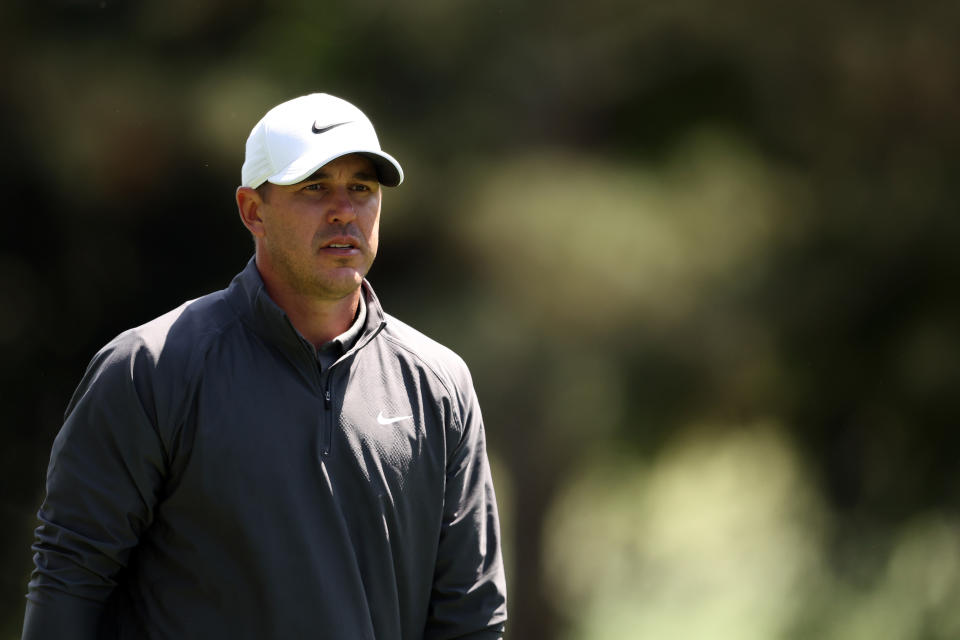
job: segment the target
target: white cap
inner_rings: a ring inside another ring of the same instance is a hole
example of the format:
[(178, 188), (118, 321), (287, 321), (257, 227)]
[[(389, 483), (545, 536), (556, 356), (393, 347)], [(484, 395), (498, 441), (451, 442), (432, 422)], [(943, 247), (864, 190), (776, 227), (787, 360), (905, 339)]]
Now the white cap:
[(294, 184), (307, 178), (324, 165), (337, 158), (350, 153), (360, 153), (370, 158), (376, 167), (379, 182), (386, 186), (397, 186), (403, 181), (403, 172), (398, 162), (390, 155), (382, 151), (372, 123), (357, 107), (339, 98), (327, 94), (317, 93), (292, 99), (273, 108), (254, 126), (247, 140), (245, 158), (242, 168), (242, 186), (255, 188), (268, 181), (280, 185)]

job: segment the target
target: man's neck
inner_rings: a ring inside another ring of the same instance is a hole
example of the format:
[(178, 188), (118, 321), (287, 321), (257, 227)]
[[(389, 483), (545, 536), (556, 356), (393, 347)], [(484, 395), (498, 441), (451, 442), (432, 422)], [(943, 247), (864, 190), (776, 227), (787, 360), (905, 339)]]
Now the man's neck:
[(268, 287), (267, 292), (286, 313), (291, 322), (301, 335), (318, 348), (348, 330), (353, 323), (357, 313), (361, 293), (359, 289), (345, 298), (336, 301), (318, 300), (297, 296), (284, 296), (281, 292), (278, 298)]
[(327, 299), (308, 296), (272, 281), (269, 277), (261, 273), (267, 293), (270, 297), (287, 315), (290, 321), (302, 336), (318, 348), (348, 330), (353, 323), (359, 307), (361, 292), (360, 287), (341, 299)]

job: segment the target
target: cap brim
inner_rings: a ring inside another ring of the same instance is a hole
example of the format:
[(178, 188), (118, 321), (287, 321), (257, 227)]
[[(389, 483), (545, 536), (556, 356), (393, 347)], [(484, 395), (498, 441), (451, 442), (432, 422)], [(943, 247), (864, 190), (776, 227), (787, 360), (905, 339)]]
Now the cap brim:
[(294, 163), (274, 175), (267, 178), (269, 182), (279, 185), (291, 185), (305, 180), (322, 167), (335, 159), (355, 153), (366, 156), (374, 163), (379, 182), (383, 185), (389, 187), (395, 187), (402, 183), (404, 175), (400, 164), (390, 155), (380, 150), (360, 149), (351, 149), (318, 159), (309, 159)]

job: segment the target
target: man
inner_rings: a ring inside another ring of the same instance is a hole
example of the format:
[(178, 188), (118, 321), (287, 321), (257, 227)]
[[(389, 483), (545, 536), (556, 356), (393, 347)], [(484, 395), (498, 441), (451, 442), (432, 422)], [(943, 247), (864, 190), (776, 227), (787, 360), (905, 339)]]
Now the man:
[(23, 639), (319, 638), (331, 640), (500, 639), (507, 614), (497, 511), (486, 455), (482, 420), (468, 370), (458, 356), (384, 312), (365, 277), (377, 252), (382, 186), (396, 186), (404, 179), (399, 163), (381, 149), (371, 122), (355, 106), (329, 95), (313, 93), (271, 109), (251, 131), (236, 199), (242, 221), (255, 239), (255, 256), (227, 289), (202, 297), (117, 337), (95, 356), (67, 409), (66, 420), (53, 446), (34, 549), (36, 568), (30, 581)]

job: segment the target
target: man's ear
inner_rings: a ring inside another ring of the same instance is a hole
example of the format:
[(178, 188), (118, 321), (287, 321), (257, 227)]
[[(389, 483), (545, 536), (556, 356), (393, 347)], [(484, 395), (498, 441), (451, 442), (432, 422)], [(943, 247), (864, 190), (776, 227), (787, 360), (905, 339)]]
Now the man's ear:
[(263, 206), (263, 200), (260, 193), (255, 189), (248, 187), (240, 186), (236, 192), (236, 199), (240, 216), (244, 225), (254, 237), (262, 237), (264, 234), (264, 225), (261, 215), (261, 210)]

